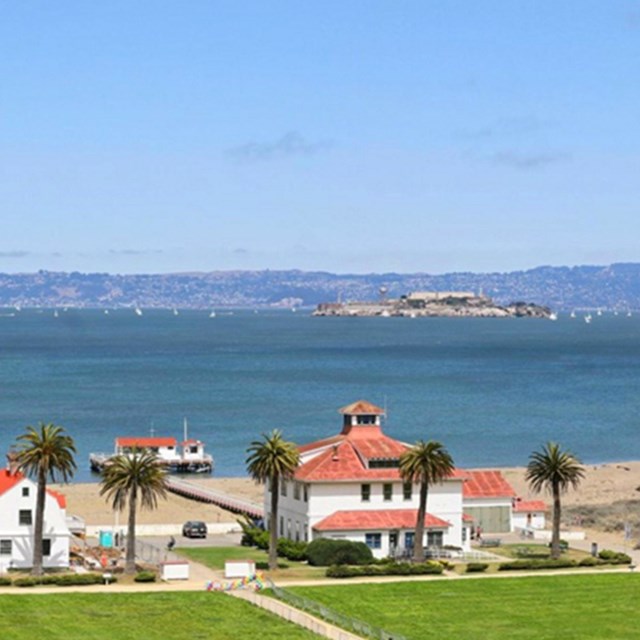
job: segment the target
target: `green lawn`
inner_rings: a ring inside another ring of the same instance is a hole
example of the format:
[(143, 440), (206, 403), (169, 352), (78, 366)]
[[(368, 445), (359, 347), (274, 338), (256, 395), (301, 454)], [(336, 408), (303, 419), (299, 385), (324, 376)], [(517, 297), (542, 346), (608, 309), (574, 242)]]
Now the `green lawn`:
[(70, 594), (14, 595), (0, 594), (0, 637), (4, 640), (23, 640), (27, 638), (45, 638), (49, 640), (103, 640), (122, 639), (139, 640), (236, 640), (240, 638), (311, 640), (317, 636), (251, 605), (221, 593), (205, 592), (192, 592), (186, 593), (167, 592), (131, 594), (120, 593), (104, 594)]
[[(252, 547), (244, 547), (232, 546), (230, 547), (182, 547), (175, 549), (176, 552), (204, 565), (216, 570), (222, 570), (226, 560), (241, 559), (256, 560), (256, 569), (266, 571), (268, 563), (268, 552)], [(269, 572), (269, 576), (276, 581), (287, 578), (292, 579), (303, 579), (324, 578), (326, 569), (322, 567), (312, 567), (304, 563), (294, 562), (279, 557), (279, 571)]]
[(498, 640), (577, 640), (610, 638), (618, 640), (640, 638), (640, 574), (624, 574), (472, 579), (466, 580), (330, 586), (326, 587), (295, 587), (292, 591), (329, 606), (335, 610), (415, 640), (433, 639)]

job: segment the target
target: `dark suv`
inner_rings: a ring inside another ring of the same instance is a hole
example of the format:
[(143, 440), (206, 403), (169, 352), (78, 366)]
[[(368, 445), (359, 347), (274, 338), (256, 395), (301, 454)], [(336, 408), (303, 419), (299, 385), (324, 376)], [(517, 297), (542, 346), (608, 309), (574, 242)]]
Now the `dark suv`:
[(193, 538), (197, 537), (206, 538), (207, 534), (207, 527), (205, 523), (201, 521), (187, 521), (183, 526), (182, 531), (182, 535), (189, 538)]

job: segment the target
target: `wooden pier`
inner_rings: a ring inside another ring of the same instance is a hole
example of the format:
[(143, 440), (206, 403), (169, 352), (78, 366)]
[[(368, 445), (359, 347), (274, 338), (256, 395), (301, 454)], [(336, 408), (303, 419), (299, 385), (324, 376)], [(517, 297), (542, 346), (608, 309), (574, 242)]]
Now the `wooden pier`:
[(173, 477), (167, 477), (167, 486), (168, 490), (178, 495), (197, 501), (216, 505), (234, 513), (246, 515), (252, 518), (264, 518), (264, 510), (262, 506), (253, 502), (241, 499), (224, 492), (211, 489), (180, 479)]

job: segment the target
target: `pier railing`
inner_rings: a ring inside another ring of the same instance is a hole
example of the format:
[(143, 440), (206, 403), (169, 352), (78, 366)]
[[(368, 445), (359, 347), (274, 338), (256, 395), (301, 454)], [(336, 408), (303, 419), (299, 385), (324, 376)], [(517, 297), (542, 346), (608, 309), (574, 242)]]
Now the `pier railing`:
[(234, 513), (241, 514), (245, 514), (253, 518), (262, 518), (265, 514), (262, 506), (246, 500), (243, 500), (220, 491), (215, 490), (188, 482), (184, 480), (172, 477), (167, 477), (167, 487), (169, 491), (190, 499), (216, 505)]
[(290, 605), (320, 618), (336, 626), (359, 635), (376, 640), (407, 640), (405, 636), (387, 631), (379, 627), (338, 612), (325, 605), (277, 586), (271, 580), (267, 580), (267, 585), (273, 592), (276, 598)]

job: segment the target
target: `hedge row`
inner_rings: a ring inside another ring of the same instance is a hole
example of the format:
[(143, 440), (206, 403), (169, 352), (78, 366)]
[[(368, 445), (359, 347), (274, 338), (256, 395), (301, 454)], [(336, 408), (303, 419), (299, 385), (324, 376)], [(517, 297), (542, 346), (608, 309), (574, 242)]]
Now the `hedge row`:
[(359, 577), (368, 576), (413, 575), (442, 574), (444, 570), (442, 564), (435, 562), (428, 561), (428, 562), (416, 564), (391, 562), (389, 563), (357, 566), (341, 565), (334, 565), (328, 568), (326, 572), (326, 577), (339, 578)]
[[(88, 573), (84, 574), (71, 574), (45, 575), (37, 577), (33, 576), (21, 577), (12, 581), (7, 578), (2, 578), (0, 584), (7, 586), (11, 584), (18, 587), (32, 587), (44, 585), (69, 586), (78, 586), (100, 584), (104, 584), (104, 578), (102, 574), (96, 573)], [(108, 581), (112, 583), (117, 581), (116, 576), (112, 576)]]
[(487, 563), (475, 562), (469, 562), (466, 567), (466, 573), (479, 572), (485, 572), (489, 565)]
[(141, 583), (151, 582), (155, 582), (157, 577), (155, 572), (151, 571), (139, 571), (135, 576), (133, 581)]

